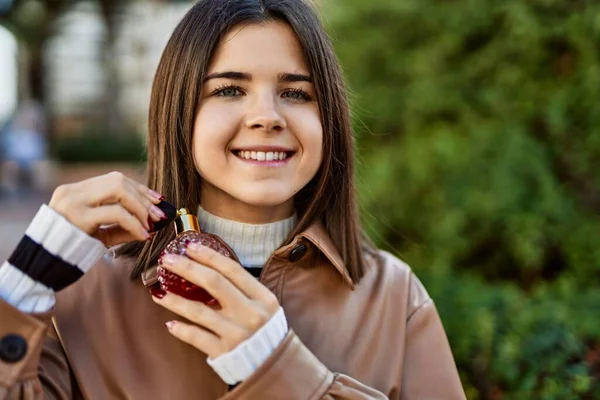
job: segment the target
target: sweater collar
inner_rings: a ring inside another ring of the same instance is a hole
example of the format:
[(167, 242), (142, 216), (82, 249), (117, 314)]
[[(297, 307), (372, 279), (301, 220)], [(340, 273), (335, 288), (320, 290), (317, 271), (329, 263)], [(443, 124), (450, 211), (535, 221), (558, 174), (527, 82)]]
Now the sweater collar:
[(295, 214), (288, 218), (270, 223), (262, 224), (252, 224), (244, 223), (223, 218), (210, 213), (199, 206), (198, 209), (198, 218), (201, 229), (209, 233), (217, 235), (227, 243), (234, 251), (243, 266), (255, 268), (262, 267), (273, 252), (279, 248), (296, 225), (297, 221), (297, 215)]

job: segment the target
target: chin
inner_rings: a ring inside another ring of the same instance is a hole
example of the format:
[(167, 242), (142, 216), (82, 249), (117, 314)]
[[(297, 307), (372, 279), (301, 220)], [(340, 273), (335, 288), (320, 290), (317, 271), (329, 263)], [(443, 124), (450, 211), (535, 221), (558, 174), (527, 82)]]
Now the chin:
[(292, 190), (283, 190), (274, 188), (271, 190), (260, 190), (244, 191), (237, 193), (234, 197), (246, 204), (259, 207), (275, 207), (287, 202), (292, 198), (294, 194)]

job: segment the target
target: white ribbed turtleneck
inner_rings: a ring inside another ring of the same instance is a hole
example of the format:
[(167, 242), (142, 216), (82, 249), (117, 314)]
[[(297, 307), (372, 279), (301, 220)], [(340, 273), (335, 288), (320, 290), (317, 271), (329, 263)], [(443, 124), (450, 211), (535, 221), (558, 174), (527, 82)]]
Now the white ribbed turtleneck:
[(222, 218), (210, 213), (199, 206), (198, 211), (198, 216), (200, 227), (203, 231), (219, 236), (234, 250), (242, 265), (247, 268), (262, 268), (268, 259), (275, 250), (280, 247), (297, 223), (297, 218), (296, 214), (288, 218), (283, 220), (265, 224), (249, 224), (230, 220)]

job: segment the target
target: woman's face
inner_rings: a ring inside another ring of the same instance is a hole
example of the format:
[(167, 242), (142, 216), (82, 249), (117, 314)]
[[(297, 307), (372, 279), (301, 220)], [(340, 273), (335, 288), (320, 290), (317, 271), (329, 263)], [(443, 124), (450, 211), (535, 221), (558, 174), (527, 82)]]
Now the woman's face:
[(315, 89), (298, 40), (290, 26), (279, 22), (235, 27), (222, 41), (217, 49), (202, 88), (202, 97), (194, 125), (193, 141), (195, 165), (202, 178), (202, 206), (208, 211), (225, 218), (251, 223), (264, 223), (289, 217), (293, 212), (293, 196), (314, 177), (321, 164), (323, 135)]

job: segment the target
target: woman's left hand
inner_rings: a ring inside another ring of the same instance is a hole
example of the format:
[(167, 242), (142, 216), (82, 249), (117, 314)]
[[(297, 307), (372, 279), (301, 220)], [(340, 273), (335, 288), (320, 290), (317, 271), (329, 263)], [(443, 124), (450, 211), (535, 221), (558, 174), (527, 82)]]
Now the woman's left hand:
[(187, 256), (165, 255), (162, 259), (162, 266), (202, 288), (217, 300), (220, 307), (212, 307), (197, 301), (192, 301), (168, 292), (162, 299), (152, 296), (155, 302), (193, 323), (170, 321), (166, 323), (171, 334), (208, 355), (212, 359), (232, 350), (262, 327), (279, 310), (279, 304), (275, 295), (248, 272), (238, 263), (205, 246), (190, 244), (187, 249)]

